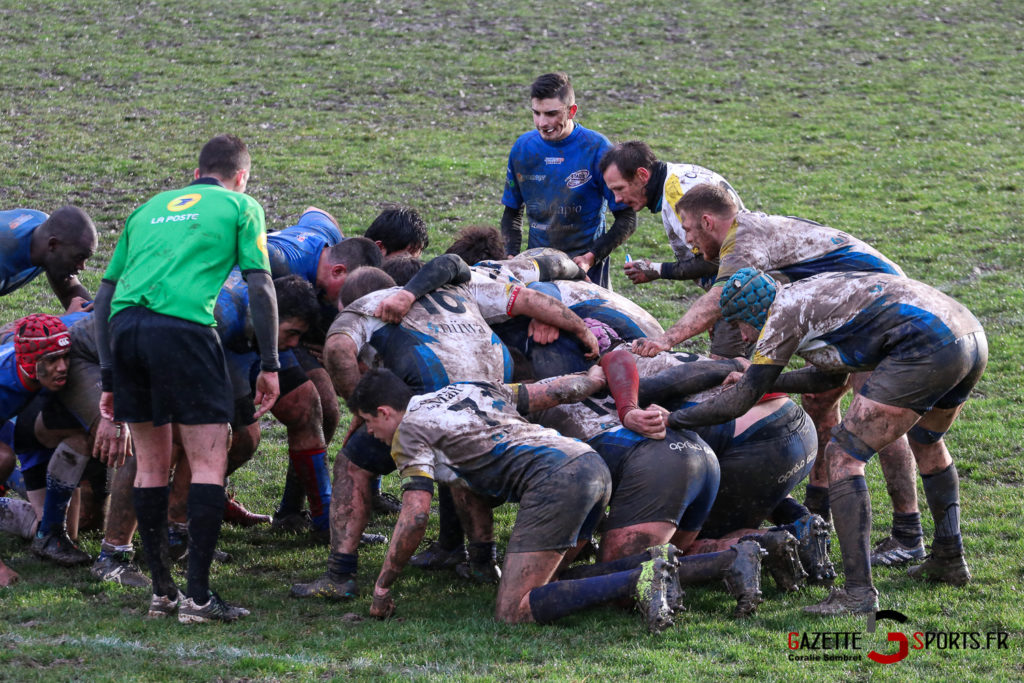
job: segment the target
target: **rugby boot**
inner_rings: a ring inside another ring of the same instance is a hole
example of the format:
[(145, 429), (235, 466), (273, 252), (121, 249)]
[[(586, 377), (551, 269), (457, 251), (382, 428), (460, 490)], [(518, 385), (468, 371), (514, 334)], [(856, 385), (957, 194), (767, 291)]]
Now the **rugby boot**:
[(831, 588), (829, 595), (820, 603), (802, 608), (804, 613), (825, 616), (832, 616), (850, 614), (873, 613), (878, 609), (878, 592), (874, 587), (870, 587), (844, 588)]
[(640, 572), (634, 591), (634, 596), (637, 608), (643, 616), (648, 629), (652, 633), (662, 632), (673, 625), (673, 608), (669, 601), (669, 595), (679, 595), (680, 590), (674, 564), (667, 562), (663, 559), (658, 558), (641, 564)]
[(412, 556), (409, 561), (409, 565), (415, 567), (426, 570), (455, 569), (458, 565), (468, 562), (468, 555), (465, 545), (461, 545), (449, 551), (442, 548), (439, 541), (433, 541), (422, 551)]
[(804, 584), (807, 574), (801, 563), (798, 551), (798, 540), (786, 530), (778, 529), (742, 537), (740, 541), (755, 541), (768, 553), (763, 563), (771, 575), (778, 589), (787, 592), (793, 592), (799, 590)]
[(726, 589), (737, 601), (734, 617), (743, 618), (752, 614), (763, 600), (760, 588), (761, 565), (762, 559), (767, 553), (758, 543), (751, 541), (742, 541), (730, 547), (737, 554), (732, 563), (724, 572), (723, 579)]
[(492, 542), (469, 543), (467, 550), (468, 562), (460, 563), (456, 568), (456, 572), (461, 578), (468, 579), (477, 583), (488, 584), (499, 584), (501, 577), (501, 572), (498, 565), (496, 544)]
[(836, 577), (836, 571), (829, 557), (830, 535), (831, 526), (819, 515), (811, 514), (800, 519), (793, 525), (797, 527), (798, 551), (801, 562), (807, 574), (807, 583), (812, 586), (831, 587)]
[(384, 534), (370, 533), (361, 533), (360, 545), (378, 545), (387, 544), (389, 540), (388, 536)]
[(206, 623), (214, 621), (233, 622), (250, 614), (249, 610), (239, 606), (230, 605), (222, 600), (215, 592), (209, 590), (209, 596), (206, 604), (200, 604), (187, 597), (183, 597), (178, 608), (178, 622), (184, 624)]
[(271, 527), (273, 531), (283, 533), (305, 533), (312, 530), (312, 523), (307, 509), (299, 512), (294, 512), (274, 515), (271, 522)]
[(92, 563), (92, 557), (87, 553), (81, 550), (69, 537), (66, 530), (62, 529), (51, 533), (33, 538), (30, 549), (33, 554), (40, 558), (52, 561), (62, 566), (69, 567)]
[(117, 552), (99, 556), (90, 568), (90, 574), (98, 580), (136, 588), (150, 588), (151, 580), (141, 572), (138, 566), (134, 563), (132, 554), (127, 552)]
[(359, 594), (355, 574), (339, 575), (334, 575), (329, 572), (325, 573), (312, 582), (293, 584), (289, 592), (290, 596), (298, 598), (317, 597), (332, 600), (345, 600), (353, 598)]
[(152, 595), (147, 614), (148, 618), (165, 618), (174, 614), (178, 609), (181, 602), (186, 597), (179, 591), (177, 591), (175, 597)]
[(247, 509), (233, 497), (229, 497), (226, 502), (224, 512), (224, 522), (230, 524), (243, 527), (252, 527), (261, 524), (267, 524), (272, 522), (271, 516), (267, 515), (253, 513)]
[(915, 561), (924, 559), (926, 554), (923, 539), (915, 546), (905, 546), (893, 537), (888, 536), (873, 547), (870, 560), (872, 566), (900, 567)]
[(907, 573), (910, 578), (917, 580), (946, 583), (955, 586), (962, 586), (968, 583), (971, 579), (970, 571), (962, 552), (945, 556), (939, 556), (933, 546), (933, 553), (927, 556), (924, 562), (908, 569)]
[(381, 491), (377, 491), (372, 497), (371, 502), (371, 509), (374, 514), (395, 514), (400, 513), (402, 506), (400, 500), (392, 494)]

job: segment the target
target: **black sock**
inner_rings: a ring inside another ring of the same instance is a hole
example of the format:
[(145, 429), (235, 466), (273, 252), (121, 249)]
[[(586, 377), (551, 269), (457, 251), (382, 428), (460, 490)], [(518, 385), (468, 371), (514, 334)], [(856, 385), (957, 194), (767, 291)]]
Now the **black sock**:
[(473, 542), (468, 545), (468, 558), (471, 564), (479, 565), (484, 564), (490, 565), (495, 563), (497, 558), (497, 553), (496, 542)]
[(806, 484), (804, 505), (811, 513), (819, 515), (827, 520), (830, 513), (830, 503), (829, 488)]
[(904, 546), (909, 547), (915, 547), (922, 541), (923, 535), (923, 531), (919, 512), (909, 513), (899, 513), (893, 512), (892, 537)]
[(606, 562), (586, 565), (580, 565), (568, 568), (558, 576), (559, 580), (576, 580), (634, 569), (644, 562), (651, 559), (650, 555), (646, 552)]
[(171, 576), (168, 552), (168, 524), (167, 519), (169, 495), (169, 486), (160, 487), (133, 488), (133, 501), (138, 523), (138, 529), (144, 553), (153, 581), (153, 594), (176, 599), (178, 590)]
[(354, 553), (343, 553), (331, 551), (328, 558), (328, 573), (332, 579), (339, 580), (344, 580), (356, 575), (358, 567), (358, 554)]
[(275, 517), (282, 517), (287, 515), (300, 513), (302, 509), (304, 494), (303, 486), (293, 465), (289, 459), (284, 488), (279, 506), (275, 513)]
[(464, 532), (457, 513), (453, 497), (448, 487), (444, 485), (438, 485), (438, 503), (439, 525), (438, 543), (443, 550), (452, 551), (464, 544)]
[(225, 491), (223, 486), (212, 484), (193, 484), (189, 487), (188, 502), (189, 549), (187, 576), (188, 581), (187, 596), (198, 604), (206, 604), (209, 599), (209, 572), (213, 554), (219, 535), (225, 507)]
[(864, 476), (854, 476), (831, 485), (829, 491), (833, 516), (833, 521), (842, 556), (847, 589), (872, 587), (870, 558), (871, 505), (869, 493)]
[(962, 551), (962, 541), (960, 525), (959, 479), (955, 464), (951, 464), (947, 469), (931, 475), (922, 475), (924, 492), (935, 523), (933, 553), (942, 556), (959, 555)]
[(787, 496), (779, 503), (771, 513), (769, 518), (773, 525), (790, 524), (809, 514), (808, 508), (798, 502), (793, 498)]
[(724, 551), (685, 556), (678, 558), (677, 574), (681, 585), (692, 585), (721, 579), (725, 570), (729, 568), (736, 558), (738, 551), (732, 549)]

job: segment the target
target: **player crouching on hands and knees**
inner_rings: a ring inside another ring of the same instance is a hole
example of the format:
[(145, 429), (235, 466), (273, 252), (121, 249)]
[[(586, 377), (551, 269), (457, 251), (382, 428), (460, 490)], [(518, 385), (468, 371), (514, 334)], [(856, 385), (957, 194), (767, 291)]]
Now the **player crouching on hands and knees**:
[[(943, 438), (984, 371), (987, 361), (987, 341), (980, 323), (963, 305), (923, 283), (887, 274), (845, 273), (823, 274), (782, 286), (757, 269), (743, 268), (725, 283), (720, 300), (722, 317), (737, 324), (746, 338), (758, 340), (752, 363), (730, 391), (700, 405), (676, 411), (669, 418), (669, 425), (678, 428), (721, 422), (748, 410), (766, 391), (813, 392), (841, 385), (849, 372), (873, 371), (856, 395), (828, 444), (829, 494), (846, 577), (845, 588), (833, 590), (822, 603), (805, 608), (806, 612), (825, 615), (876, 611), (878, 594), (872, 583), (870, 557), (871, 504), (864, 476), (866, 464), (875, 452), (906, 433), (923, 479), (923, 487), (936, 525), (931, 556), (907, 572), (912, 578), (963, 585), (971, 578), (963, 553), (959, 521), (959, 478)], [(809, 362), (805, 368), (782, 375), (782, 371), (795, 353)]]
[(482, 382), (455, 383), (435, 392), (416, 396), (395, 374), (387, 370), (371, 370), (359, 382), (348, 401), (350, 410), (364, 419), (371, 434), (389, 445), (403, 482), (403, 506), (380, 574), (374, 587), (371, 616), (387, 619), (396, 609), (391, 587), (424, 536), (435, 477), (449, 481), (471, 541), (494, 543), (490, 506), (481, 496), (519, 502), (519, 511), (510, 538), (497, 596), (496, 619), (507, 623), (550, 622), (588, 606), (633, 596), (652, 631), (662, 631), (673, 623), (671, 617), (679, 593), (673, 560), (658, 557), (621, 572), (609, 566), (610, 573), (580, 580), (552, 581), (560, 564), (589, 538), (609, 500), (612, 479), (601, 457), (585, 444), (529, 422), (520, 415), (563, 402), (580, 400), (604, 386), (602, 370), (595, 368), (585, 375), (569, 375), (543, 385), (510, 385)]

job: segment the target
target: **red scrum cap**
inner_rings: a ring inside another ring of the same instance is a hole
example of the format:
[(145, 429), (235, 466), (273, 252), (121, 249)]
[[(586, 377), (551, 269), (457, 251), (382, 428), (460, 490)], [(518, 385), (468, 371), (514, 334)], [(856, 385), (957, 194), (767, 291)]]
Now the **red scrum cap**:
[(32, 314), (16, 322), (14, 341), (17, 364), (29, 378), (36, 379), (36, 363), (46, 355), (70, 351), (71, 341), (67, 326), (58, 317), (46, 314)]

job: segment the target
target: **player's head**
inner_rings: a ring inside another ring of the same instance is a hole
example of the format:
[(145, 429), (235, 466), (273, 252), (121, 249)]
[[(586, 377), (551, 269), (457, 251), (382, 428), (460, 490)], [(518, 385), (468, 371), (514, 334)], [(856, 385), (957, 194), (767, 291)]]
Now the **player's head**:
[(340, 290), (339, 299), (342, 309), (358, 299), (372, 292), (395, 286), (395, 281), (384, 271), (377, 267), (361, 267), (352, 272)]
[(304, 334), (311, 328), (315, 327), (319, 320), (320, 308), (313, 285), (299, 275), (288, 275), (274, 280), (278, 311), (279, 328), (278, 335), (278, 346), (280, 350), (296, 347)]
[(606, 185), (613, 193), (617, 202), (628, 205), (636, 212), (647, 206), (646, 186), (651, 177), (657, 161), (652, 149), (645, 143), (640, 141), (627, 141), (614, 146), (600, 159), (599, 167)]
[(404, 255), (398, 255), (385, 258), (381, 268), (386, 273), (393, 279), (394, 285), (403, 286), (407, 284), (419, 271), (422, 267), (423, 263), (420, 259)]
[(373, 241), (364, 237), (350, 237), (331, 247), (324, 250), (318, 267), (316, 285), (322, 292), (323, 300), (330, 305), (337, 306), (339, 293), (349, 274), (358, 268), (365, 266), (379, 267), (383, 259), (381, 251)]
[(458, 255), (468, 264), (474, 264), (489, 260), (501, 260), (505, 258), (505, 250), (503, 241), (500, 234), (496, 229), (486, 226), (468, 226), (459, 231), (454, 241), (445, 253)]
[(92, 256), (98, 245), (97, 233), (94, 223), (85, 211), (73, 206), (65, 206), (54, 212), (36, 230), (39, 243), (44, 249), (41, 265), (53, 279), (62, 280), (76, 275), (84, 268), (86, 260)]
[(229, 134), (222, 134), (213, 138), (206, 143), (201, 150), (195, 174), (197, 178), (202, 177), (213, 177), (219, 179), (227, 188), (240, 192), (244, 192), (248, 182), (251, 165), (251, 159), (246, 144), (239, 137)]
[(14, 343), (17, 366), (25, 377), (52, 391), (59, 391), (66, 383), (67, 379), (68, 361), (67, 357), (71, 347), (71, 338), (67, 328), (60, 318), (45, 314), (31, 314), (18, 321), (15, 325)]
[(362, 376), (347, 401), (347, 405), (352, 414), (363, 418), (371, 435), (384, 442), (390, 444), (396, 430), (404, 415), (410, 400), (414, 394), (411, 388), (389, 369), (376, 368), (370, 370)]
[[(774, 301), (777, 291), (777, 285), (774, 279), (765, 273), (754, 268), (748, 267), (739, 270), (725, 282), (719, 302), (723, 318), (728, 322), (737, 323), (742, 331), (745, 324), (758, 333), (764, 326), (768, 311)], [(752, 336), (745, 330), (744, 337)]]
[(568, 75), (563, 72), (555, 72), (541, 75), (531, 84), (531, 107), (535, 127), (545, 141), (554, 142), (565, 138), (574, 130), (573, 119), (578, 110), (575, 100), (575, 94)]
[(687, 190), (674, 207), (684, 229), (687, 242), (698, 250), (707, 259), (716, 259), (726, 232), (738, 211), (738, 207), (733, 196), (726, 187), (717, 184), (701, 183)]
[(418, 257), (429, 244), (429, 235), (424, 221), (413, 208), (402, 206), (392, 206), (384, 209), (371, 224), (364, 234), (366, 238), (374, 241), (385, 257), (400, 252), (404, 252), (411, 256)]

